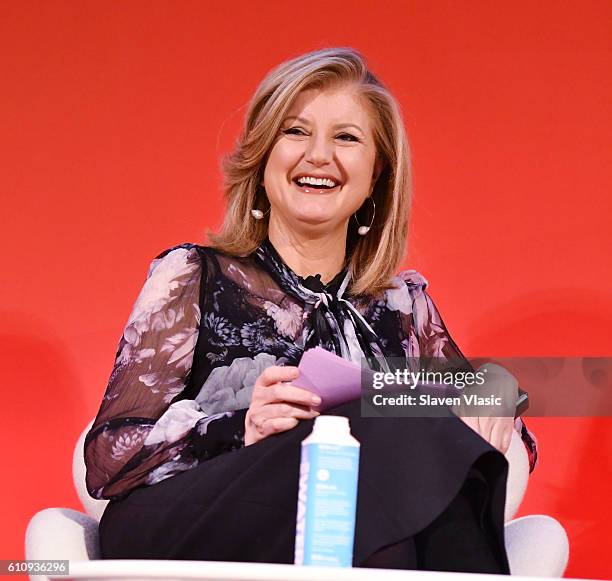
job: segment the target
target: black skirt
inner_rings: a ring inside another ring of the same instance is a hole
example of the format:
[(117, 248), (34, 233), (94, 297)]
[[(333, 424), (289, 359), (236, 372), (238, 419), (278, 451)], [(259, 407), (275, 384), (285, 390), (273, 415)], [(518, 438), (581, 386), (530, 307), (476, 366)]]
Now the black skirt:
[[(480, 572), (510, 574), (504, 543), (504, 512), (508, 463), (503, 455), (456, 417), (428, 418), (362, 418), (358, 400), (332, 409), (325, 413), (349, 417), (351, 432), (361, 445), (353, 566)], [(102, 559), (166, 559), (293, 563), (299, 467), (302, 440), (311, 432), (313, 420), (302, 420), (295, 428), (206, 461), (189, 470), (154, 485), (135, 489), (127, 497), (109, 502), (99, 526)]]

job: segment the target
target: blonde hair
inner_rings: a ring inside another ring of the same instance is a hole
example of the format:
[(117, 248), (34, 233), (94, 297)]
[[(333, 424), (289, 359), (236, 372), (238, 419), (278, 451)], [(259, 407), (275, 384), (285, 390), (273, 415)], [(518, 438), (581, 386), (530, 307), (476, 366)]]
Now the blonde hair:
[[(412, 177), (410, 149), (399, 105), (392, 95), (368, 68), (361, 54), (348, 46), (313, 51), (284, 62), (269, 72), (259, 85), (248, 106), (245, 126), (233, 151), (222, 159), (221, 167), (224, 177), (224, 194), (226, 209), (223, 223), (217, 233), (205, 232), (211, 247), (234, 256), (245, 256), (254, 251), (265, 239), (268, 229), (268, 217), (258, 221), (252, 218), (250, 211), (256, 207), (265, 212), (269, 205), (265, 192), (260, 186), (267, 159), (283, 120), (300, 92), (307, 89), (325, 89), (346, 85), (356, 88), (360, 96), (370, 105), (377, 156), (382, 162), (382, 169), (371, 194), (376, 206), (374, 221), (368, 235), (359, 236), (355, 219), (349, 221), (346, 252), (347, 264), (353, 278), (348, 293), (354, 296), (373, 296), (393, 286), (390, 281), (404, 257), (412, 195)], [(371, 221), (371, 204), (366, 200), (368, 218), (359, 220), (363, 226)]]

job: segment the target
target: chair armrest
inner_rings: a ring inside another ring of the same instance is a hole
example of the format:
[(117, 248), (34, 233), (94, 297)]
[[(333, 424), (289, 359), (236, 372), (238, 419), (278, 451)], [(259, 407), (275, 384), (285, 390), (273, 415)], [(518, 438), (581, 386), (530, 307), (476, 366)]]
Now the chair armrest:
[(511, 442), (505, 456), (509, 464), (504, 521), (507, 523), (514, 517), (525, 495), (529, 477), (529, 461), (527, 452), (520, 434), (513, 428)]
[(504, 529), (506, 549), (512, 575), (536, 577), (562, 577), (566, 569), (569, 558), (569, 542), (567, 534), (562, 525), (554, 518), (544, 515), (529, 515), (513, 520), (506, 524)]
[[(25, 549), (25, 558), (30, 560), (35, 559), (44, 560), (53, 559), (86, 561), (100, 558), (98, 523), (95, 519), (84, 514), (67, 508), (49, 508), (36, 513), (29, 522), (26, 532)], [(44, 579), (43, 575), (34, 578)]]

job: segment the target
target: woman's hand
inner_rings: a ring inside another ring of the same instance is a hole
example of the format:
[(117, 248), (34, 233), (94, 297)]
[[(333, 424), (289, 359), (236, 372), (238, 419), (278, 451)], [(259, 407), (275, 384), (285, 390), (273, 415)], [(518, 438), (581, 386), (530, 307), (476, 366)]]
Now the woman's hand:
[(501, 452), (505, 454), (510, 445), (514, 423), (514, 419), (509, 417), (461, 417), (461, 420), (465, 423)]
[[(484, 407), (479, 406), (483, 415), (476, 417), (465, 415), (466, 409), (462, 405), (459, 415), (462, 421), (468, 425), (482, 437), (501, 452), (505, 454), (510, 446), (514, 424), (514, 418), (513, 414), (518, 396), (518, 381), (510, 372), (500, 365), (492, 363), (488, 363), (482, 366), (477, 370), (485, 372), (486, 382), (481, 386), (474, 386), (474, 389), (470, 388), (470, 393), (479, 393), (483, 396), (493, 395), (501, 398), (502, 406), (496, 408), (491, 405), (489, 416)], [(496, 409), (501, 412), (502, 408), (507, 415), (501, 417), (493, 415)]]
[(245, 446), (252, 444), (273, 434), (289, 430), (296, 426), (300, 419), (311, 419), (317, 416), (319, 412), (310, 408), (321, 403), (321, 399), (310, 391), (282, 382), (289, 382), (297, 378), (299, 374), (298, 368), (294, 366), (270, 366), (263, 371), (256, 381), (254, 386), (250, 405), (245, 417)]

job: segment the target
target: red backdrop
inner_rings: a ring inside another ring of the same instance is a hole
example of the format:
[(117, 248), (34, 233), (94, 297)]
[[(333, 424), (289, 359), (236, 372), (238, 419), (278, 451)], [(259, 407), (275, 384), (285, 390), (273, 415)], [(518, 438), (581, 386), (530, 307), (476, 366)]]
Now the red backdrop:
[[(605, 1), (513, 1), (312, 2), (211, 3), (184, 1), (65, 2), (3, 2), (0, 14), (0, 185), (2, 192), (4, 277), (0, 292), (2, 347), (2, 431), (4, 476), (0, 481), (2, 558), (22, 558), (25, 527), (34, 512), (48, 506), (80, 507), (71, 483), (71, 453), (80, 431), (96, 413), (111, 369), (116, 345), (152, 258), (164, 248), (186, 241), (202, 242), (204, 227), (217, 225), (222, 213), (218, 160), (232, 145), (243, 120), (245, 106), (261, 77), (280, 61), (318, 47), (348, 45), (360, 49), (401, 102), (414, 153), (415, 201), (410, 257), (404, 266), (417, 268), (430, 280), (430, 291), (456, 341), (468, 355), (612, 355), (612, 295), (609, 263), (611, 199), (612, 3)], [(532, 477), (520, 514), (546, 513), (559, 519), (569, 532), (572, 551), (567, 576), (612, 579), (609, 549), (612, 425), (610, 419), (533, 418), (529, 423), (539, 438), (542, 458)]]

